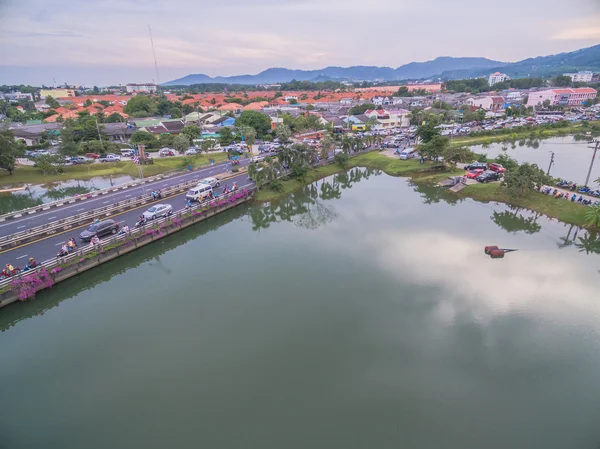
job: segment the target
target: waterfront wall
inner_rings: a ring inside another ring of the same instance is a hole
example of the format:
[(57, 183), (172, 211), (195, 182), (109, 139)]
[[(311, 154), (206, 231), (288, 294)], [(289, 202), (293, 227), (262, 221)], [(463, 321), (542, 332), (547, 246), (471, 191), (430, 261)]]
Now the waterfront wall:
[(67, 259), (57, 259), (53, 264), (45, 264), (34, 271), (23, 273), (18, 277), (14, 278), (8, 288), (0, 294), (0, 308), (20, 300), (26, 300), (34, 297), (36, 292), (51, 287), (56, 284), (102, 264), (110, 261), (162, 238), (251, 200), (254, 195), (255, 190), (245, 190), (232, 197), (226, 199), (219, 203), (209, 204), (190, 211), (181, 211), (166, 219), (161, 222), (152, 223), (144, 228), (118, 239), (103, 242), (95, 248), (88, 247), (73, 254)]

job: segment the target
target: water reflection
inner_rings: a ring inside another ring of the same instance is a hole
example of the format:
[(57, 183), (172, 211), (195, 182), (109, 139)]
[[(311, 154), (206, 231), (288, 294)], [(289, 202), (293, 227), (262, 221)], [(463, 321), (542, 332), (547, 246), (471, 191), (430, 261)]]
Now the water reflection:
[[(126, 175), (120, 176), (96, 177), (85, 180), (52, 181), (40, 184), (33, 184), (25, 185), (26, 189), (22, 191), (14, 192), (12, 194), (0, 195), (0, 214), (7, 213), (70, 197), (83, 194), (121, 184), (131, 181), (133, 178)], [(16, 187), (14, 185), (7, 187)]]
[(492, 221), (505, 230), (510, 233), (514, 233), (522, 231), (528, 234), (535, 234), (541, 230), (541, 225), (537, 223), (537, 221), (540, 215), (539, 213), (534, 214), (534, 216), (525, 216), (524, 213), (519, 213), (520, 208), (511, 208), (511, 210), (507, 210), (500, 212), (494, 210), (492, 217)]
[(291, 222), (300, 227), (313, 230), (332, 221), (338, 215), (331, 204), (324, 204), (325, 201), (342, 198), (342, 190), (351, 189), (353, 185), (374, 176), (380, 176), (382, 171), (370, 168), (361, 168), (357, 167), (342, 173), (336, 174), (307, 186), (285, 197), (272, 202), (255, 206), (249, 210), (248, 215), (252, 223), (252, 230), (259, 231), (269, 228), (270, 224), (282, 221)]

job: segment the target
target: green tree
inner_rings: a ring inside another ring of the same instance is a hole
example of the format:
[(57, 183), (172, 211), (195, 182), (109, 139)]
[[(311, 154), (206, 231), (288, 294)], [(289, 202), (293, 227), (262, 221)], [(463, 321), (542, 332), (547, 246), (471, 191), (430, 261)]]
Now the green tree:
[[(128, 101), (127, 105), (124, 107), (123, 111), (127, 114), (131, 115), (142, 112), (151, 115), (156, 111), (156, 106), (150, 97), (143, 95), (136, 95)], [(169, 101), (169, 106), (171, 106), (170, 103)]]
[(124, 122), (125, 120), (119, 113), (115, 112), (105, 118), (104, 122), (107, 123), (113, 123)]
[(229, 127), (222, 127), (219, 133), (220, 134), (219, 141), (220, 143), (223, 147), (231, 145), (234, 141), (234, 135), (232, 131)]
[(158, 141), (158, 145), (160, 148), (167, 147), (172, 147), (174, 139), (174, 136), (170, 134), (161, 134), (159, 137)]
[(247, 127), (243, 128), (243, 132), (244, 140), (245, 141), (247, 145), (253, 145), (256, 141), (256, 132), (253, 128)]
[(551, 82), (553, 86), (558, 87), (568, 87), (572, 85), (572, 81), (571, 77), (562, 75), (561, 75), (554, 77)]
[(207, 153), (213, 150), (217, 143), (214, 139), (203, 139), (200, 145), (201, 150)]
[(438, 134), (432, 137), (427, 143), (419, 145), (419, 150), (422, 155), (434, 160), (443, 155), (447, 152), (450, 145), (450, 139), (446, 136), (442, 136)]
[(356, 115), (363, 114), (368, 110), (373, 110), (377, 109), (377, 106), (371, 103), (363, 103), (365, 104), (356, 105), (350, 108), (348, 112), (349, 115)]
[(64, 159), (60, 156), (56, 155), (41, 155), (36, 157), (35, 162), (35, 167), (41, 171), (42, 171), (43, 175), (54, 174), (62, 173), (64, 163)]
[(298, 100), (293, 98), (289, 100), (289, 104), (294, 105), (298, 104)]
[(88, 98), (84, 103), (84, 107), (88, 107), (92, 105), (92, 101)]
[(263, 113), (256, 111), (243, 111), (240, 115), (235, 122), (235, 126), (239, 128), (247, 128), (245, 127), (253, 128), (256, 132), (257, 137), (261, 138), (271, 130), (271, 120), (269, 116)]
[(0, 169), (3, 169), (9, 172), (11, 176), (16, 166), (16, 159), (21, 153), (19, 144), (15, 141), (13, 133), (7, 129), (0, 132)]
[(201, 134), (201, 129), (198, 125), (194, 124), (188, 124), (183, 128), (182, 133), (183, 134), (187, 136), (191, 142), (195, 139), (196, 139), (200, 138)]
[(153, 135), (146, 131), (139, 130), (134, 132), (130, 139), (130, 142), (135, 145), (139, 144), (143, 144), (147, 148), (151, 148), (157, 145), (157, 139)]
[(64, 156), (72, 157), (78, 155), (78, 148), (74, 138), (73, 128), (69, 122), (62, 130), (61, 133), (61, 139), (59, 149), (59, 153)]
[(549, 184), (553, 179), (549, 177), (535, 164), (523, 163), (518, 168), (506, 171), (502, 185), (506, 187), (507, 195), (512, 198), (519, 198), (524, 196), (536, 188), (544, 184)]
[(349, 157), (348, 154), (344, 153), (339, 153), (334, 156), (334, 162), (339, 165), (339, 166), (345, 170), (347, 168), (348, 164)]
[(51, 96), (47, 96), (45, 99), (45, 102), (50, 108), (55, 109), (59, 108), (60, 106), (60, 105), (56, 99)]
[(176, 136), (175, 136), (173, 140), (172, 145), (174, 149), (181, 153), (183, 153), (187, 150), (190, 145), (190, 141), (189, 137), (185, 134), (180, 134)]
[(427, 143), (435, 137), (440, 135), (440, 130), (431, 122), (427, 122), (418, 126), (416, 134), (419, 137), (423, 143)]
[(181, 118), (183, 114), (181, 109), (177, 107), (172, 107), (169, 111), (169, 115), (173, 118)]
[(600, 206), (595, 206), (591, 207), (588, 207), (585, 213), (585, 217), (586, 225), (589, 227), (600, 229)]
[(276, 132), (275, 131), (276, 136), (281, 143), (287, 143), (289, 140), (292, 134), (290, 127), (287, 125), (281, 125), (277, 127)]
[(444, 150), (442, 155), (445, 161), (450, 163), (455, 164), (459, 162), (464, 163), (473, 161), (475, 159), (475, 155), (468, 147), (447, 145), (446, 149)]

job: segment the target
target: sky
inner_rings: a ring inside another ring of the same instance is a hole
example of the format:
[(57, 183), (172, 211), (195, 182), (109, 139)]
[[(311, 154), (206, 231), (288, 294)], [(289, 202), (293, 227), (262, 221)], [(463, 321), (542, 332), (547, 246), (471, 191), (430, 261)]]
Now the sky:
[[(0, 0), (0, 84), (68, 84), (98, 86), (148, 82), (164, 82), (193, 73), (221, 76), (257, 73), (271, 67), (283, 67), (293, 69), (317, 69), (329, 66), (371, 65), (396, 67), (409, 62), (430, 60), (440, 56), (456, 56), (485, 57), (501, 61), (517, 61), (525, 58), (571, 51), (600, 43), (600, 0), (505, 0), (496, 3), (479, 0), (198, 0), (103, 0), (96, 2), (81, 0)], [(149, 31), (151, 26), (158, 68), (156, 73)]]

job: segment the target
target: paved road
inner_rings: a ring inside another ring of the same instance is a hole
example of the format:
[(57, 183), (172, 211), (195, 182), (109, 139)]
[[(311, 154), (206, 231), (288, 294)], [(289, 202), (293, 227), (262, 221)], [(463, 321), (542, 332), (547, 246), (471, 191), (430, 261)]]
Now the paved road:
[[(39, 262), (47, 260), (56, 256), (62, 244), (71, 237), (75, 237), (79, 245), (85, 245), (80, 240), (79, 235), (88, 225), (63, 233), (51, 236), (45, 239), (30, 243), (14, 249), (12, 249), (0, 254), (0, 266), (3, 267), (9, 262), (15, 266), (24, 267), (30, 257), (33, 257)], [(122, 224), (127, 223), (129, 227), (133, 227), (139, 216), (152, 205), (148, 203), (140, 208), (130, 210), (120, 214), (110, 217)], [(158, 202), (171, 204), (175, 211), (185, 207), (186, 202), (185, 197), (185, 193), (181, 193), (169, 198), (165, 198)], [(252, 182), (248, 180), (247, 174), (243, 173), (229, 179), (224, 182), (231, 186), (235, 181), (240, 187)], [(198, 179), (207, 177), (199, 172), (194, 172)], [(223, 190), (223, 186), (214, 190), (220, 195)], [(58, 211), (63, 209), (55, 209)]]
[[(73, 216), (83, 212), (95, 209), (147, 193), (148, 194), (155, 189), (164, 189), (171, 186), (177, 185), (190, 180), (206, 178), (212, 176), (221, 175), (225, 173), (225, 162), (191, 172), (190, 171), (172, 177), (147, 183), (138, 187), (134, 187), (109, 193), (80, 202), (69, 204), (31, 215), (26, 215), (22, 217), (4, 222), (0, 224), (0, 236), (8, 235), (38, 226), (44, 225), (57, 220)], [(240, 158), (240, 166), (245, 166), (249, 164), (250, 158)]]

